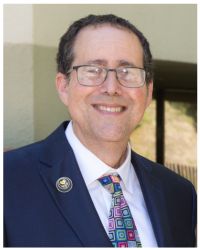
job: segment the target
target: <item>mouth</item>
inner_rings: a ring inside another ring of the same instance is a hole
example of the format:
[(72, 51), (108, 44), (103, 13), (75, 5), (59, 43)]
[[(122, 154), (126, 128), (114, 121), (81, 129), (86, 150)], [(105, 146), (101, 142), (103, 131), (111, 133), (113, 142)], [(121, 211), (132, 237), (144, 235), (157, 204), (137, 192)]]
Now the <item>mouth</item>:
[(112, 114), (119, 114), (125, 111), (126, 109), (126, 107), (125, 106), (111, 105), (96, 104), (92, 106), (98, 111), (103, 113)]

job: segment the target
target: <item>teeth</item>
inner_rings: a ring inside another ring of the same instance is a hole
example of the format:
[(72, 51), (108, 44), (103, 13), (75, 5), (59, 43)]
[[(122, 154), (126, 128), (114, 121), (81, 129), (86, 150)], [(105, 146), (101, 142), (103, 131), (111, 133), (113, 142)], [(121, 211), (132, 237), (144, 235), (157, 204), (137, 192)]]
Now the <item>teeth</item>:
[(112, 107), (102, 106), (98, 106), (98, 109), (102, 111), (111, 112), (121, 112), (122, 111), (122, 107)]

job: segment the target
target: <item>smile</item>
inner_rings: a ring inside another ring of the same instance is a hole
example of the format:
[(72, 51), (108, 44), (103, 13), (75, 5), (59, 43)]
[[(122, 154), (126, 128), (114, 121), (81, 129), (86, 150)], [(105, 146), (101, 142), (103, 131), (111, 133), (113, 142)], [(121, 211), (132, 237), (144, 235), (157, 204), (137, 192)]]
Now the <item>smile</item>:
[(125, 109), (125, 107), (120, 106), (110, 107), (112, 106), (98, 105), (94, 105), (95, 108), (100, 111), (111, 113), (120, 113), (124, 111)]

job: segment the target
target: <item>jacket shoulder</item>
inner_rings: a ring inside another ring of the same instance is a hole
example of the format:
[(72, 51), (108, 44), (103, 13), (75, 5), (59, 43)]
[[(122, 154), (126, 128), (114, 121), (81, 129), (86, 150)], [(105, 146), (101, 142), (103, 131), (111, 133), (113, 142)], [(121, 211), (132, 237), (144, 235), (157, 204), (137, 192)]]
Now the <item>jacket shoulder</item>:
[(61, 141), (67, 140), (66, 139), (64, 135), (65, 128), (66, 128), (68, 124), (67, 120), (66, 122), (64, 122), (57, 128), (46, 138), (43, 140), (24, 146), (17, 149), (11, 150), (4, 153), (4, 164), (11, 163), (15, 163), (16, 165), (16, 161), (24, 161), (28, 159), (38, 159), (39, 155), (45, 146), (45, 145), (56, 146), (53, 144), (57, 144)]
[(20, 148), (8, 151), (4, 153), (4, 171), (7, 171), (17, 167), (29, 166), (33, 164), (39, 157), (39, 152), (41, 151), (42, 145), (42, 141), (27, 145)]
[(132, 161), (134, 165), (134, 166), (138, 167), (137, 166), (141, 167), (146, 171), (150, 173), (157, 178), (163, 183), (163, 186), (165, 184), (169, 186), (174, 184), (176, 187), (180, 185), (189, 187), (193, 189), (194, 187), (192, 183), (189, 180), (175, 172), (167, 167), (163, 165), (152, 161), (134, 152), (132, 152)]

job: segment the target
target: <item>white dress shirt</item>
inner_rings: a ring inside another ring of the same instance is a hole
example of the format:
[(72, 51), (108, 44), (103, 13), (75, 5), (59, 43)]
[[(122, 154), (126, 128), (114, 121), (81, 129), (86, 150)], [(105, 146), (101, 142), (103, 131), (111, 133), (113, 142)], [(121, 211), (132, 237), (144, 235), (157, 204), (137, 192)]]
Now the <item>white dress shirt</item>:
[(130, 209), (136, 225), (142, 245), (142, 247), (157, 247), (157, 243), (155, 237), (152, 226), (145, 203), (139, 182), (133, 166), (131, 162), (131, 149), (129, 144), (127, 150), (127, 156), (124, 162), (118, 169), (114, 169), (110, 167), (103, 162), (95, 155), (84, 146), (79, 140), (73, 131), (72, 122), (70, 122), (65, 132), (67, 138), (73, 150), (81, 172), (97, 212), (105, 230), (108, 235), (108, 220), (112, 197), (100, 183), (97, 179), (102, 176), (109, 173), (118, 173), (123, 181), (120, 182), (122, 191)]

